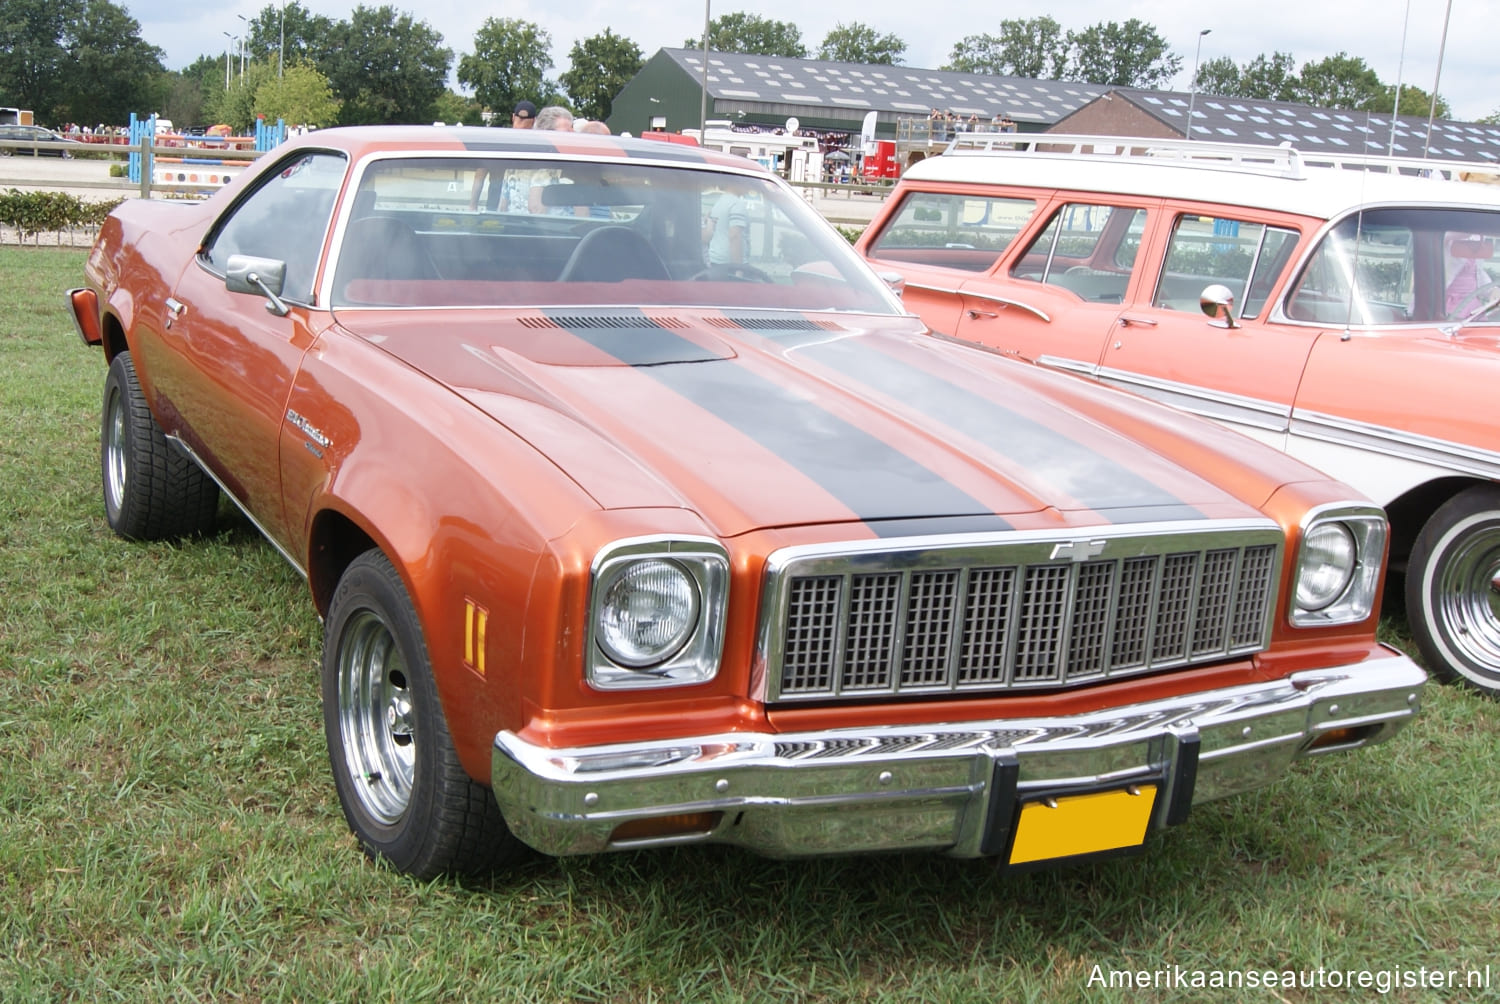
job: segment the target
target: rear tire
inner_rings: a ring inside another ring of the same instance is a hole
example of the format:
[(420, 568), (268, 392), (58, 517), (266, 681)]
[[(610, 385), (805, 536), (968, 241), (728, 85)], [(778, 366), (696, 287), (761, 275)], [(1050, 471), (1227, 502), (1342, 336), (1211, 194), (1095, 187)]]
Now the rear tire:
[(486, 871), (518, 855), (524, 847), (507, 829), (490, 789), (472, 780), (461, 766), (447, 728), (418, 617), (397, 571), (382, 553), (372, 549), (352, 562), (339, 582), (326, 619), (322, 676), (324, 723), (333, 775), (345, 819), (367, 854), (423, 881), (445, 873), (471, 874)]
[(119, 353), (112, 361), (105, 384), (101, 426), (101, 473), (106, 522), (117, 535), (133, 540), (157, 540), (206, 532), (213, 526), (219, 495), (218, 486), (194, 462), (168, 442), (144, 400), (129, 351)]
[(1483, 485), (1461, 492), (1436, 510), (1419, 534), (1411, 552), (1406, 578), (1406, 602), (1409, 627), (1429, 668), (1442, 679), (1500, 699), (1500, 486)]

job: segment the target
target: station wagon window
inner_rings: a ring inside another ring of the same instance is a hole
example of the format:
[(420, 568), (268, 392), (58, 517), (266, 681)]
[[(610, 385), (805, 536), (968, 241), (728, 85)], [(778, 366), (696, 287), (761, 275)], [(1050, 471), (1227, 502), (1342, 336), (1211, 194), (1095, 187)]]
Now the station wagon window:
[(1012, 277), (1063, 287), (1089, 301), (1121, 304), (1140, 247), (1146, 219), (1146, 209), (1081, 203), (1066, 205), (1059, 209), (1011, 270)]
[(347, 163), (342, 155), (331, 153), (304, 153), (289, 160), (277, 171), (272, 171), (248, 197), (235, 207), (214, 233), (203, 255), (216, 271), (225, 273), (229, 256), (240, 254), (285, 261), (286, 267), (282, 298), (296, 302), (310, 303), (317, 266), (336, 197)]
[(1297, 243), (1298, 232), (1244, 220), (1197, 215), (1182, 215), (1176, 221), (1153, 302), (1159, 308), (1199, 313), (1201, 293), (1208, 285), (1219, 284), (1228, 287), (1242, 307), (1239, 316), (1250, 319), (1259, 316), (1276, 281)]
[(1291, 319), (1328, 324), (1374, 325), (1408, 323), (1441, 323), (1500, 320), (1494, 307), (1500, 293), (1495, 284), (1500, 277), (1500, 212), (1427, 208), (1372, 210), (1346, 218), (1326, 234), (1295, 283), (1285, 311)]
[(1027, 199), (937, 193), (917, 192), (908, 195), (891, 221), (869, 247), (869, 254), (876, 258), (942, 266), (972, 272), (987, 272), (1006, 250), (1029, 219), (1035, 207), (1035, 200)]

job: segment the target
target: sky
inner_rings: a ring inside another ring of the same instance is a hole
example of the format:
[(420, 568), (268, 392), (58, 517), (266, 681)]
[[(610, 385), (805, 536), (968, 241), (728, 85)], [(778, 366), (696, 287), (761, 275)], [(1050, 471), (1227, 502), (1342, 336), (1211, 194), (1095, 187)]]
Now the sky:
[[(1228, 56), (1240, 65), (1263, 53), (1290, 52), (1297, 66), (1342, 52), (1363, 58), (1386, 83), (1414, 84), (1431, 93), (1442, 50), (1442, 76), (1437, 90), (1448, 100), (1456, 119), (1477, 119), (1500, 109), (1500, 59), (1496, 55), (1495, 28), (1500, 25), (1500, 0), (1250, 0), (1221, 4), (1168, 0), (1074, 0), (1062, 11), (1056, 2), (1016, 2), (996, 7), (989, 18), (976, 18), (973, 0), (868, 0), (811, 7), (803, 0), (507, 0), (492, 5), (460, 0), (363, 0), (370, 7), (387, 2), (436, 28), (457, 58), (473, 49), (473, 36), (487, 17), (518, 18), (539, 24), (553, 39), (551, 78), (567, 69), (570, 46), (607, 29), (636, 43), (647, 59), (661, 47), (679, 47), (688, 37), (701, 37), (706, 6), (714, 18), (737, 10), (795, 24), (812, 52), (839, 22), (860, 22), (907, 42), (903, 65), (934, 69), (948, 61), (953, 45), (968, 34), (997, 33), (1001, 19), (1052, 16), (1065, 29), (1079, 30), (1098, 22), (1137, 19), (1152, 24), (1184, 62), (1174, 87), (1186, 91), (1200, 37), (1202, 61)], [(143, 39), (165, 51), (167, 68), (179, 69), (205, 53), (221, 54), (244, 25), (238, 15), (253, 18), (266, 4), (260, 0), (201, 0), (184, 8), (179, 0), (117, 0), (141, 23)], [(310, 11), (336, 19), (348, 19), (356, 0), (301, 0)], [(1451, 6), (1445, 49), (1442, 44), (1445, 8)]]

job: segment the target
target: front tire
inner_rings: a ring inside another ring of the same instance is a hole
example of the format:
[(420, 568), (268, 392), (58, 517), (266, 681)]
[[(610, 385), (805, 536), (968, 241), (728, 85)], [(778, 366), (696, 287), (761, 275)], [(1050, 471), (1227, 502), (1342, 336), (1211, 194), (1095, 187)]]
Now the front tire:
[(1409, 627), (1430, 669), (1445, 681), (1464, 685), (1492, 697), (1500, 697), (1500, 486), (1486, 485), (1465, 490), (1441, 506), (1426, 523), (1414, 544), (1407, 570), (1406, 598)]
[(189, 458), (170, 444), (149, 410), (139, 385), (130, 352), (117, 353), (109, 368), (105, 384), (101, 426), (101, 473), (106, 520), (113, 531), (124, 539), (158, 540), (206, 532), (213, 526), (219, 494), (218, 486)]
[(345, 572), (331, 602), (325, 628), (322, 685), (325, 730), (336, 787), (346, 820), (367, 854), (423, 881), (444, 873), (479, 873), (517, 855), (523, 845), (509, 833), (490, 790), (469, 777), (460, 764), (442, 711), (420, 623), (398, 573), (384, 554), (372, 550), (358, 557)]

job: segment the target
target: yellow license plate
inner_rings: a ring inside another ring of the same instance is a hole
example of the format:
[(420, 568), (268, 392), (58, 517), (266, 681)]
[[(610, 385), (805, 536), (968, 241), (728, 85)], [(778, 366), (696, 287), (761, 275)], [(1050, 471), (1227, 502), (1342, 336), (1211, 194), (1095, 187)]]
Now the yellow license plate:
[(1156, 785), (1137, 785), (1127, 789), (1060, 797), (1043, 801), (1026, 802), (1022, 805), (1009, 860), (1010, 865), (1089, 854), (1138, 846), (1145, 838), (1155, 800)]

